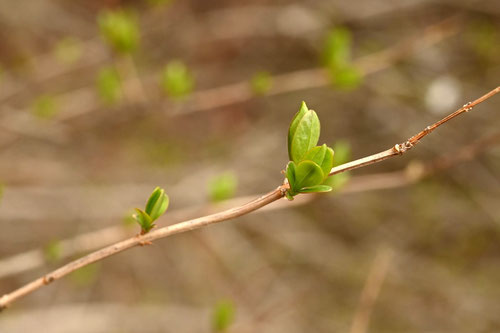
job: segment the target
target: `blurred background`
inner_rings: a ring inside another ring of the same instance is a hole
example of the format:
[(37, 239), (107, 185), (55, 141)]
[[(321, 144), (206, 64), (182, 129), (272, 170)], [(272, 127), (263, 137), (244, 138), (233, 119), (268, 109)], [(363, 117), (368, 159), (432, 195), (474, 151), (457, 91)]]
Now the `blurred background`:
[[(154, 187), (162, 186), (170, 196), (170, 208), (158, 224), (163, 226), (242, 203), (281, 184), (287, 157), (286, 138), (288, 125), (302, 100), (318, 113), (322, 126), (320, 142), (334, 146), (336, 164), (387, 149), (497, 86), (500, 75), (500, 2), (452, 0), (369, 1), (297, 1), (263, 0), (241, 1), (0, 0), (0, 295), (10, 291), (79, 256), (138, 233), (139, 228), (131, 218), (132, 208), (142, 207)], [(261, 211), (228, 222), (153, 242), (151, 246), (136, 248), (87, 267), (16, 302), (0, 319), (0, 332), (491, 332), (500, 330), (500, 165), (498, 96), (434, 132), (406, 155), (332, 178), (334, 193), (319, 196), (301, 195), (292, 202), (282, 200)]]

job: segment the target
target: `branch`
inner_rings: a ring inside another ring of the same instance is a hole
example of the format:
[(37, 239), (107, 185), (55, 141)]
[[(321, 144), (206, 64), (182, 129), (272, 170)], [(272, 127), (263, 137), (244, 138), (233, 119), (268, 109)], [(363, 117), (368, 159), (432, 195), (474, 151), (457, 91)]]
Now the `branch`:
[[(285, 184), (246, 204), (217, 213), (167, 226), (146, 234), (133, 237), (109, 246), (71, 262), (39, 278), (0, 298), (0, 309), (4, 309), (16, 300), (31, 293), (40, 288), (80, 268), (138, 245), (145, 245), (157, 239), (192, 230), (245, 215), (282, 198), (287, 190), (289, 185)], [(332, 169), (329, 175), (332, 175), (376, 163), (395, 156), (401, 155), (419, 142), (424, 137), (440, 126), (459, 115), (469, 110), (500, 92), (500, 86), (476, 100), (468, 103), (448, 116), (421, 131), (401, 144), (397, 144), (393, 147), (385, 151), (341, 165)]]
[[(346, 194), (400, 187), (410, 185), (424, 178), (453, 167), (457, 164), (472, 159), (492, 146), (500, 143), (500, 132), (496, 132), (491, 135), (482, 138), (462, 147), (455, 151), (439, 156), (428, 162), (413, 164), (403, 170), (356, 176), (351, 179), (348, 183), (337, 191)], [(115, 243), (128, 236), (124, 226), (115, 225), (78, 235), (60, 241), (61, 252), (58, 258), (60, 260), (83, 253), (94, 251), (111, 243)], [(0, 259), (0, 279), (22, 273), (43, 266), (46, 261), (44, 250), (39, 248), (30, 250)], [(187, 219), (196, 212), (209, 214), (218, 210), (241, 205), (251, 200), (250, 196), (229, 199), (222, 203), (199, 206), (169, 212), (169, 220), (174, 222)], [(285, 207), (304, 205), (315, 199), (316, 195), (296, 197), (293, 202), (279, 201), (267, 206), (259, 212), (281, 209)]]
[(415, 146), (422, 139), (440, 126), (463, 113), (468, 112), (474, 107), (500, 92), (500, 85), (498, 87), (477, 99), (464, 105), (459, 109), (442, 119), (427, 127), (423, 130), (408, 139), (404, 142), (396, 145), (391, 148), (376, 154), (371, 155), (357, 160), (340, 165), (331, 169), (329, 176), (355, 169), (382, 161), (392, 157), (404, 154), (406, 152)]

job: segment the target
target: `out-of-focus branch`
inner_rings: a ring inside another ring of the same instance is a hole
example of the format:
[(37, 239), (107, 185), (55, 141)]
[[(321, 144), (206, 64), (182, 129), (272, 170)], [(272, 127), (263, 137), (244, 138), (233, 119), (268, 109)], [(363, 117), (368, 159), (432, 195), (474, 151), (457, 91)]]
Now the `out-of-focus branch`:
[(378, 251), (374, 260), (363, 289), (361, 295), (357, 310), (354, 317), (350, 332), (353, 333), (366, 333), (368, 330), (369, 323), (376, 299), (377, 299), (394, 255), (393, 250), (386, 248)]

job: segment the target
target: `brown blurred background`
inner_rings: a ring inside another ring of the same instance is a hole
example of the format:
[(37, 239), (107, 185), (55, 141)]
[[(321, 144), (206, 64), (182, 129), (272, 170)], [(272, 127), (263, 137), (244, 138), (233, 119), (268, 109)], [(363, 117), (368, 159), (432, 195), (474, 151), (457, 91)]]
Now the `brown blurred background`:
[[(0, 182), (3, 194), (0, 203), (0, 295), (10, 291), (84, 253), (138, 233), (138, 227), (130, 223), (130, 210), (142, 206), (155, 186), (164, 187), (172, 200), (168, 213), (158, 222), (162, 226), (218, 209), (275, 188), (284, 180), (280, 172), (287, 163), (286, 133), (290, 121), (303, 99), (318, 113), (322, 124), (320, 143), (348, 142), (354, 159), (389, 148), (500, 84), (500, 2), (455, 0), (358, 1), (190, 1), (0, 0)], [(97, 263), (24, 298), (0, 316), (0, 332), (211, 332), (222, 300), (235, 315), (226, 332), (492, 332), (500, 330), (500, 165), (498, 96), (436, 131), (405, 156), (352, 172), (350, 181), (329, 194), (288, 204), (284, 200), (273, 208), (232, 221), (155, 242), (152, 246), (133, 249)], [(138, 45), (123, 53), (107, 41), (104, 21), (109, 13), (122, 13), (138, 26)], [(340, 46), (347, 67), (356, 69), (355, 81), (335, 81), (324, 66), (327, 41), (339, 27), (352, 38)], [(486, 143), (474, 143), (486, 137)]]

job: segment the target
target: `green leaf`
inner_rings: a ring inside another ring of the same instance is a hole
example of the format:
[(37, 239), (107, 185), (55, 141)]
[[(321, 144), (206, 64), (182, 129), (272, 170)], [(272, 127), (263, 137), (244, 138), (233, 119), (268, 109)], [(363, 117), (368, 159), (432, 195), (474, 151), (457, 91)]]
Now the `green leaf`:
[(145, 233), (149, 232), (153, 227), (154, 226), (153, 222), (151, 218), (147, 213), (140, 209), (136, 208), (135, 207), (136, 214), (133, 216), (141, 227), (142, 231)]
[(139, 28), (135, 16), (131, 13), (120, 9), (112, 11), (108, 10), (99, 14), (98, 19), (98, 23), (102, 36), (111, 47), (116, 51), (120, 53), (130, 53), (137, 49), (139, 42)]
[(314, 147), (307, 152), (304, 157), (304, 160), (310, 160), (314, 162), (320, 166), (326, 178), (330, 171), (333, 166), (333, 161), (334, 151), (329, 147), (324, 144), (322, 146), (318, 146)]
[(305, 160), (306, 161), (299, 162), (295, 170), (295, 178), (296, 182), (295, 182), (293, 190), (296, 192), (300, 192), (301, 188), (310, 187), (321, 184), (324, 179), (324, 175), (319, 165), (312, 161)]
[(300, 192), (301, 193), (309, 193), (324, 192), (328, 192), (332, 191), (332, 187), (327, 185), (315, 185), (317, 186), (306, 187), (301, 189)]
[(234, 320), (235, 314), (235, 308), (232, 302), (225, 300), (226, 301), (221, 301), (216, 305), (212, 320), (213, 332), (226, 332)]
[(232, 172), (226, 172), (211, 179), (208, 184), (208, 191), (210, 199), (215, 202), (226, 200), (234, 196), (237, 187), (238, 181), (236, 175)]
[(300, 121), (306, 113), (308, 110), (306, 103), (303, 101), (299, 110), (295, 115), (290, 125), (288, 133), (288, 148), (289, 160), (293, 160), (291, 156), (292, 156), (291, 150), (292, 144), (292, 140), (295, 134), (298, 125)]
[(182, 62), (178, 60), (173, 60), (166, 65), (163, 71), (161, 79), (161, 85), (165, 93), (169, 96), (175, 99), (182, 99), (190, 94), (194, 87), (194, 79), (187, 66)]
[(164, 214), (168, 207), (169, 203), (169, 197), (165, 193), (163, 189), (156, 187), (147, 202), (145, 209), (145, 213), (148, 214), (152, 222), (159, 218), (160, 216)]
[(113, 104), (121, 98), (122, 94), (121, 84), (121, 80), (118, 71), (114, 68), (110, 67), (106, 67), (101, 69), (98, 74), (97, 81), (96, 83), (99, 96), (103, 102), (110, 105)]
[(318, 143), (320, 132), (320, 123), (317, 114), (312, 110), (307, 110), (300, 119), (296, 123), (292, 122), (293, 127), (293, 131), (291, 126), (289, 133), (289, 150), (290, 160), (291, 160), (297, 163), (303, 160), (305, 154)]
[(251, 80), (251, 86), (254, 93), (258, 95), (263, 95), (267, 93), (271, 87), (272, 85), (272, 79), (271, 75), (267, 72), (262, 71), (257, 73), (256, 73), (252, 79)]

